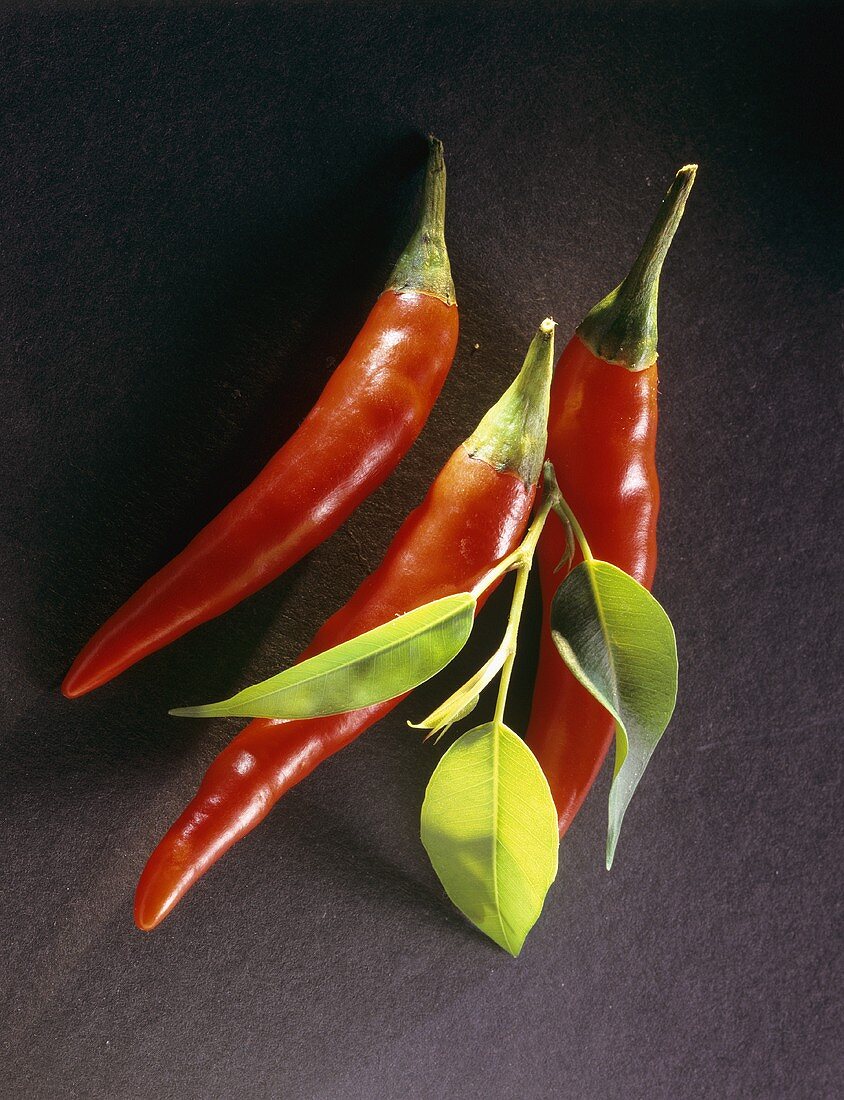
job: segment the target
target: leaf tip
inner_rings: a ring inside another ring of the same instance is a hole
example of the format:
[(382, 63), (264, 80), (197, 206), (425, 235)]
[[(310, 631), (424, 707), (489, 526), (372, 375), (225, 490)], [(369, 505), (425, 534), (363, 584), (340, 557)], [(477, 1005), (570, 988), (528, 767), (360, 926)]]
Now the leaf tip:
[(611, 830), (608, 836), (605, 858), (606, 870), (611, 871), (613, 864), (617, 845), (618, 833), (613, 830)]
[(170, 709), (167, 713), (171, 716), (193, 718), (205, 718), (215, 716), (215, 712), (211, 707), (203, 706), (193, 706), (191, 707), (183, 707)]

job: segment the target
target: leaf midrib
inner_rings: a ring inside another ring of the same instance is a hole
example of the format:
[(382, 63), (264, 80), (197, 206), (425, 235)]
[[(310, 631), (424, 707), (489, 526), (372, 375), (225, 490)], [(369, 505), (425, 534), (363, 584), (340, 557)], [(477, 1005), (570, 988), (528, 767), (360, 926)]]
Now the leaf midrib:
[(621, 712), (616, 664), (609, 638), (609, 633), (603, 607), (595, 580), (596, 569), (594, 560), (589, 562), (589, 580), (598, 614), (598, 618), (605, 644), (605, 648), (608, 655), (612, 681), (613, 699), (613, 708), (615, 712), (615, 716), (622, 726), (627, 736), (626, 725)]
[(492, 865), (493, 891), (494, 895), (496, 916), (508, 953), (513, 954), (509, 936), (505, 927), (501, 911), (501, 903), (498, 885), (498, 857), (500, 817), (499, 810), (499, 755), (501, 727), (496, 722), (493, 727), (493, 804)]

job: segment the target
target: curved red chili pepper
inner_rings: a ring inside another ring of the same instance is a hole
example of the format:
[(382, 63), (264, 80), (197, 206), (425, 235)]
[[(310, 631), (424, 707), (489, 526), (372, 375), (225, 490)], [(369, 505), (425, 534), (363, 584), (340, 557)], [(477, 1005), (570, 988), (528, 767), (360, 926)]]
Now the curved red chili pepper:
[[(367, 578), (344, 607), (323, 625), (301, 659), (321, 652), (428, 601), (469, 589), (518, 545), (529, 518), (544, 450), (553, 349), (553, 325), (548, 321), (534, 339), (520, 375), (498, 403), (487, 413), (475, 433), (454, 452), (432, 485), (423, 503), (405, 520), (378, 568)], [(238, 840), (260, 823), (284, 792), (390, 711), (400, 700), (396, 699), (339, 716), (288, 722), (260, 719), (252, 721), (214, 761), (201, 783), (198, 793), (152, 854), (137, 886), (134, 921), (144, 931), (154, 928), (207, 869)]]
[(171, 561), (141, 587), (92, 637), (71, 666), (61, 688), (66, 697), (77, 697), (109, 681), (136, 662), (225, 611), (272, 581), (335, 531), (390, 474), (418, 436), (439, 393), (453, 359), (458, 335), (458, 314), (444, 237), (445, 173), (441, 143), (432, 139), (420, 224), (357, 338), (301, 426), (254, 480)]
[[(696, 165), (682, 168), (667, 195), (640, 254), (625, 281), (591, 311), (561, 355), (552, 384), (547, 456), (553, 464), (560, 490), (580, 523), (594, 556), (618, 566), (650, 589), (656, 566), (656, 527), (659, 504), (659, 487), (655, 462), (657, 411), (656, 318), (659, 274), (694, 180)], [(615, 734), (614, 720), (563, 665), (548, 629), (543, 629), (527, 742), (543, 767), (557, 806), (561, 837), (572, 822), (597, 775)], [(565, 536), (559, 524), (547, 523), (539, 540), (538, 553), (545, 622), (553, 596), (562, 579), (555, 571), (565, 552)]]

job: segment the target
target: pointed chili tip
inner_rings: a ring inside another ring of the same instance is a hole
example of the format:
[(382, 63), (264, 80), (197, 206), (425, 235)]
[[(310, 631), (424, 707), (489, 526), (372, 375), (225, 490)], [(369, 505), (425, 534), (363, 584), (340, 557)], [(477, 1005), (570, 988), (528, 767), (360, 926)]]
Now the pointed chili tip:
[(422, 200), (422, 213), (411, 240), (400, 257), (385, 288), (394, 292), (415, 291), (438, 297), (448, 305), (456, 305), (456, 297), (445, 240), (446, 173), (442, 142), (433, 135), (428, 135), (429, 151)]
[(165, 918), (174, 906), (169, 906), (163, 909), (152, 905), (147, 906), (144, 901), (136, 898), (133, 915), (135, 925), (141, 932), (149, 932), (155, 929)]
[(136, 926), (140, 931), (148, 932), (155, 928), (164, 917), (160, 906), (150, 903), (150, 898), (148, 892), (145, 888), (147, 884), (145, 880), (146, 868), (136, 888), (133, 909), (133, 918)]
[(532, 341), (520, 372), (506, 392), (488, 412), (464, 445), (472, 457), (486, 461), (497, 469), (514, 473), (528, 485), (534, 484), (542, 467), (546, 444), (551, 380), (553, 372), (555, 322), (547, 317), (541, 324)]
[(84, 670), (79, 670), (75, 661), (61, 684), (60, 690), (63, 696), (68, 699), (73, 699), (81, 697), (100, 685), (104, 681), (85, 676)]
[(165, 854), (171, 855), (163, 841), (150, 857), (141, 874), (136, 888), (133, 909), (134, 922), (138, 929), (145, 932), (152, 931), (169, 915), (188, 888), (191, 883), (185, 885), (180, 879), (178, 865), (171, 859), (163, 864), (156, 858), (164, 845)]
[(597, 357), (634, 371), (642, 370), (656, 363), (658, 337), (657, 312), (660, 276), (665, 258), (683, 215), (687, 199), (696, 177), (698, 164), (687, 164), (678, 171), (664, 199), (638, 256), (626, 278), (591, 310), (577, 330), (581, 339)]
[(148, 932), (153, 930), (158, 924), (160, 919), (156, 916), (147, 914), (143, 911), (139, 911), (136, 906), (134, 914), (134, 922), (137, 928), (143, 932)]
[(60, 689), (62, 695), (67, 699), (75, 699), (85, 693), (84, 688), (80, 688), (75, 684), (75, 679), (68, 675), (62, 683)]

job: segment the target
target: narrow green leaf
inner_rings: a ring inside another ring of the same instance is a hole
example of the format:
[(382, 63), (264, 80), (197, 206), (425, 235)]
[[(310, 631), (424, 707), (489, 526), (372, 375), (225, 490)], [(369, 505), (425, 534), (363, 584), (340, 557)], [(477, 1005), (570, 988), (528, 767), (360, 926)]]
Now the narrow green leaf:
[(464, 646), (472, 629), (477, 600), (469, 593), (459, 593), (428, 603), (242, 691), (228, 700), (207, 705), (171, 710), (171, 714), (189, 717), (238, 716), (284, 719), (301, 719), (342, 713), (373, 705), (402, 695), (436, 674), (450, 662)]
[[(424, 740), (434, 737), (434, 743), (438, 742), (449, 730), (452, 726), (473, 712), (479, 701), (479, 693), (466, 692), (462, 690), (448, 699), (445, 703), (420, 723), (408, 723), (409, 727), (428, 731)], [(454, 696), (461, 695), (459, 700)]]
[(631, 577), (610, 563), (591, 560), (580, 563), (561, 584), (552, 601), (550, 623), (555, 645), (572, 673), (606, 708), (616, 720), (616, 752), (614, 777), (610, 793), (606, 867), (611, 867), (624, 814), (652, 754), (673, 713), (677, 690), (677, 652), (673, 628), (668, 616), (652, 595)]
[(531, 928), (539, 916), (548, 890), (556, 875), (559, 843), (556, 811), (547, 780), (528, 746), (507, 726), (489, 722), (462, 735), (443, 755), (428, 784), (421, 816), (421, 837), (429, 858), (449, 897), (471, 922), (512, 955), (518, 955)]
[(468, 716), (476, 707), (481, 693), (502, 669), (507, 656), (507, 647), (501, 647), (473, 676), (433, 712), (419, 723), (407, 723), (413, 728), (430, 730), (429, 736), (435, 736), (436, 742), (448, 731), (453, 724)]

